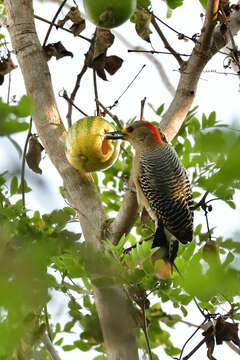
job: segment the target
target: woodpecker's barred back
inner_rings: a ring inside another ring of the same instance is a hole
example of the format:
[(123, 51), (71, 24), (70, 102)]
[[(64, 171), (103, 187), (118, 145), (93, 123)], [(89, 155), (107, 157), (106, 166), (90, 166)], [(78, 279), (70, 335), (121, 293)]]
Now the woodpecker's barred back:
[(160, 220), (170, 233), (175, 236), (178, 240), (184, 244), (192, 240), (193, 224), (193, 219), (192, 211), (193, 205), (191, 188), (185, 170), (180, 162), (175, 150), (168, 143), (164, 143), (158, 148), (152, 151), (140, 154), (140, 175), (137, 177), (141, 188), (149, 203), (150, 211), (157, 222)]

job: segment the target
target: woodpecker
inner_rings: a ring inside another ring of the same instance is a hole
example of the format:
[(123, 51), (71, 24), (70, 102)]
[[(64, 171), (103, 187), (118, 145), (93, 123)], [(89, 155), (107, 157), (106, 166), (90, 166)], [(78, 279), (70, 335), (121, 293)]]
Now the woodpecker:
[[(153, 242), (152, 247), (159, 247), (162, 252), (161, 257), (172, 264), (177, 254), (179, 242), (186, 244), (192, 241), (193, 233), (193, 204), (191, 187), (185, 170), (175, 150), (166, 140), (164, 134), (149, 122), (140, 120), (133, 123), (120, 131), (105, 134), (105, 137), (111, 139), (119, 139), (128, 140), (132, 145), (135, 151), (133, 162), (132, 174), (137, 193), (137, 198), (139, 205), (145, 207), (151, 218), (155, 221), (156, 229)], [(173, 235), (174, 239), (170, 236)]]

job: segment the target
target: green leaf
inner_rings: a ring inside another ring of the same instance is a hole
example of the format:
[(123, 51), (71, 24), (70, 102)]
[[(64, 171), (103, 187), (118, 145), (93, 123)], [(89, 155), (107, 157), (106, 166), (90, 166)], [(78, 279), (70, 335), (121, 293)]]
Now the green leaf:
[(187, 316), (188, 312), (186, 308), (184, 307), (186, 306), (181, 306), (180, 309), (182, 312), (185, 318)]
[(149, 0), (137, 0), (137, 7), (142, 8), (146, 8), (151, 5), (151, 1)]
[(181, 351), (182, 350), (173, 346), (169, 347), (168, 346), (165, 350), (166, 354), (170, 356), (175, 356), (179, 354), (180, 354)]
[(208, 0), (199, 0), (204, 9), (206, 9), (207, 3)]
[(216, 121), (216, 112), (211, 112), (208, 118), (208, 126), (211, 127), (215, 125)]
[(70, 332), (75, 323), (75, 321), (69, 321), (71, 322), (67, 322), (64, 327), (64, 330), (62, 331), (66, 332)]
[(25, 122), (21, 122), (21, 123), (17, 120), (11, 119), (13, 120), (9, 120), (1, 121), (0, 124), (0, 136), (4, 136), (9, 135), (27, 130), (29, 128), (29, 124)]
[(164, 110), (164, 104), (162, 104), (162, 106), (161, 104), (157, 110), (156, 109), (156, 114), (160, 116)]
[(56, 334), (57, 333), (61, 332), (61, 327), (60, 323), (57, 323), (55, 329)]
[(86, 352), (87, 351), (91, 349), (92, 345), (89, 343), (85, 342), (81, 340), (76, 340), (78, 341), (74, 341), (74, 345), (82, 351)]
[(29, 103), (30, 101), (28, 97), (24, 96), (23, 96), (18, 105), (12, 106), (3, 102), (0, 97), (0, 111), (1, 115), (0, 130), (0, 136), (5, 136), (14, 133), (26, 130), (29, 126), (26, 122), (20, 121), (19, 118), (28, 116), (30, 113), (30, 107), (31, 107)]
[(60, 346), (61, 345), (63, 341), (63, 337), (60, 338), (60, 339), (55, 342), (54, 341), (54, 345)]
[(170, 9), (176, 9), (178, 7), (183, 5), (183, 0), (167, 0), (167, 4)]
[(14, 114), (18, 116), (19, 117), (26, 117), (30, 115), (32, 110), (32, 105), (31, 101), (29, 97), (25, 95), (20, 100), (17, 106), (12, 106)]
[(17, 176), (13, 176), (10, 187), (10, 194), (11, 196), (17, 194), (18, 190), (18, 180)]
[(76, 347), (75, 345), (65, 345), (61, 347), (63, 348), (62, 349), (65, 351), (71, 351), (77, 348)]
[(185, 246), (185, 250), (182, 255), (185, 260), (189, 260), (193, 254), (195, 249), (195, 243), (193, 240), (190, 244), (186, 245)]

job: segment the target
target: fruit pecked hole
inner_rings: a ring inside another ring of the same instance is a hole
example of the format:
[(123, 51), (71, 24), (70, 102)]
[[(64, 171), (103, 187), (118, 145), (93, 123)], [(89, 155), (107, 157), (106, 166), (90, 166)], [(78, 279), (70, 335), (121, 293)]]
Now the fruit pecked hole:
[[(102, 142), (102, 152), (105, 156), (110, 150), (111, 152), (112, 147), (108, 139), (104, 138)], [(107, 132), (104, 128), (104, 133), (107, 133), (108, 131)]]

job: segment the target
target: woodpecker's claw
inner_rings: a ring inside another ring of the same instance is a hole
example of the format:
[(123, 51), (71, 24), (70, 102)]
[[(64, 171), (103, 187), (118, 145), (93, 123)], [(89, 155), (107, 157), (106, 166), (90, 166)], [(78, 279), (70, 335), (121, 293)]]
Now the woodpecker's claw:
[(106, 139), (114, 139), (112, 140), (124, 139), (126, 135), (127, 134), (125, 134), (120, 131), (113, 131), (115, 132), (111, 132), (107, 133), (104, 135)]

